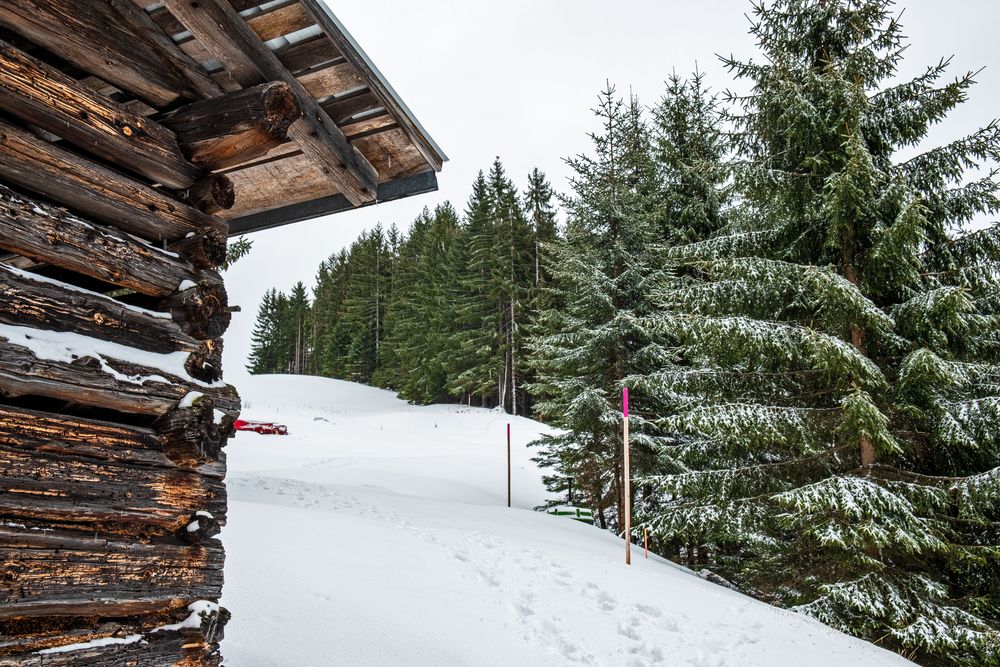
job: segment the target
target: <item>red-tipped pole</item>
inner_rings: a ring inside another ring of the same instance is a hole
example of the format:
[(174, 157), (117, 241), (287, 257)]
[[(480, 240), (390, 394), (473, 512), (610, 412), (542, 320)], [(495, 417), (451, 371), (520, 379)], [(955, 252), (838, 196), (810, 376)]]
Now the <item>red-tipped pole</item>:
[(507, 425), (507, 473), (508, 471), (507, 480), (507, 505), (509, 509), (511, 506), (511, 431), (510, 422)]
[(630, 471), (629, 442), (629, 435), (628, 388), (624, 386), (623, 391), (623, 475), (624, 515), (625, 557), (626, 564), (630, 565), (631, 561), (630, 547), (631, 525)]

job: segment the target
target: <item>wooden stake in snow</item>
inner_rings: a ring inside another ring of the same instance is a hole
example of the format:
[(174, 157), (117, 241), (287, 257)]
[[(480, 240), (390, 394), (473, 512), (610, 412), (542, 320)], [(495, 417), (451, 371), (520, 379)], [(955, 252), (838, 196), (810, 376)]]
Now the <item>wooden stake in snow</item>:
[(508, 471), (507, 480), (507, 490), (508, 508), (511, 508), (511, 459), (510, 422), (507, 425), (507, 473)]
[(631, 524), (630, 466), (629, 449), (628, 391), (627, 386), (623, 390), (623, 480), (624, 512), (625, 561), (629, 566), (631, 562), (630, 548)]
[(644, 528), (644, 546), (645, 558), (648, 559), (648, 528)]

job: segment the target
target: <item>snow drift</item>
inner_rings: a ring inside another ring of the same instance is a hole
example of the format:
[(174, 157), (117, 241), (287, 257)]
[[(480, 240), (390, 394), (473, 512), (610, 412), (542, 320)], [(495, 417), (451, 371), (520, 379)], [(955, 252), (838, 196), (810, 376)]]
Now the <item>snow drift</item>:
[[(228, 551), (224, 603), (233, 614), (223, 647), (228, 664), (240, 667), (356, 665), (685, 665), (696, 667), (767, 665), (910, 665), (896, 655), (840, 633), (806, 617), (772, 607), (703, 580), (663, 559), (633, 551), (633, 566), (624, 566), (622, 540), (586, 524), (531, 511), (547, 497), (527, 446), (546, 426), (493, 411), (455, 406), (411, 407), (386, 391), (339, 381), (298, 376), (256, 376), (240, 383), (245, 416), (288, 424), (289, 437), (241, 433), (228, 445), (230, 514), (223, 536)], [(505, 423), (512, 423), (514, 509), (506, 508)]]

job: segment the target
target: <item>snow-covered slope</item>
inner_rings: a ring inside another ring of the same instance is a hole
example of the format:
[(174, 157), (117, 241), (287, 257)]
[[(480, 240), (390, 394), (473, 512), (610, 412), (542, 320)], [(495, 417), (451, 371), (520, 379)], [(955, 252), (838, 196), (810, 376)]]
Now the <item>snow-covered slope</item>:
[[(705, 581), (664, 560), (633, 550), (633, 566), (623, 565), (623, 542), (609, 533), (583, 524), (530, 511), (546, 497), (527, 445), (545, 426), (491, 411), (453, 406), (411, 407), (388, 392), (344, 382), (309, 377), (263, 376), (241, 382), (245, 417), (279, 421), (289, 426), (289, 437), (242, 433), (228, 446), (230, 518), (223, 535), (228, 552), (224, 604), (234, 613), (223, 645), (228, 664), (235, 667), (515, 665), (688, 665), (692, 666), (807, 665), (811, 667), (910, 664), (895, 655), (839, 633), (805, 617), (771, 607)], [(505, 427), (512, 422), (514, 509), (506, 508)]]

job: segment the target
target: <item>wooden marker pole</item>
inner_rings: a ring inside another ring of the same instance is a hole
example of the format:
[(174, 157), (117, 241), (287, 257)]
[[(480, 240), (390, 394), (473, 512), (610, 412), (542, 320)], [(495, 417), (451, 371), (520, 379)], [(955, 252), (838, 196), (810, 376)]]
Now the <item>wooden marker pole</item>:
[(630, 465), (629, 448), (628, 392), (627, 386), (623, 390), (623, 479), (624, 511), (625, 563), (630, 565), (631, 561), (630, 547), (631, 523)]
[(644, 528), (644, 546), (645, 558), (648, 559), (648, 528)]
[(507, 480), (507, 492), (508, 508), (511, 508), (511, 457), (510, 422), (507, 425), (507, 473), (508, 471)]

